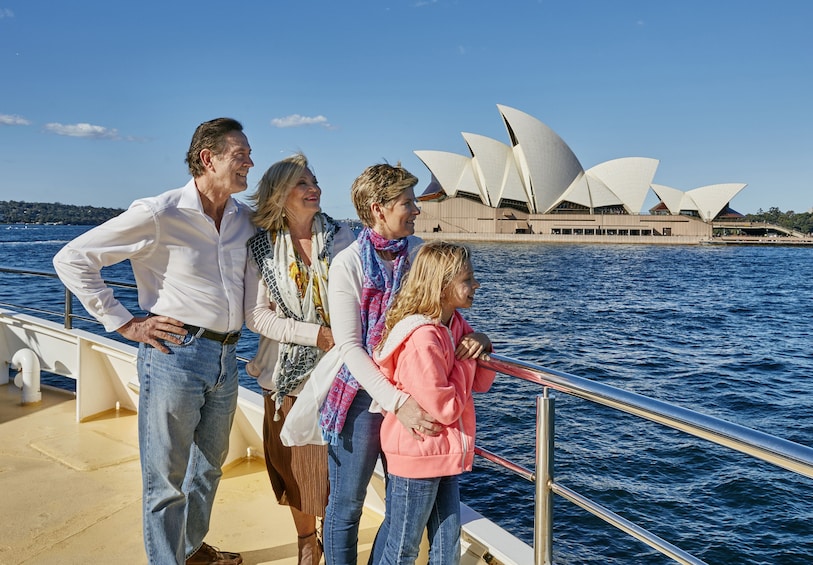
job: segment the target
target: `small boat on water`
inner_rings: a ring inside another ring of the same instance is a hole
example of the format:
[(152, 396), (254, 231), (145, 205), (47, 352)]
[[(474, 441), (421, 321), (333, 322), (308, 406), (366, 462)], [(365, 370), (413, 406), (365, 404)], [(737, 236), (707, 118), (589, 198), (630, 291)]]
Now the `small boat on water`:
[[(64, 324), (15, 308), (0, 308), (0, 356), (9, 370), (0, 371), (0, 484), (4, 524), (0, 531), (0, 564), (146, 563), (141, 536), (141, 488), (137, 431), (138, 382), (136, 371), (136, 348), (87, 330), (70, 328), (73, 316), (68, 308)], [(593, 514), (679, 563), (701, 564), (705, 562), (556, 481), (554, 470), (554, 391), (588, 400), (708, 440), (807, 477), (813, 477), (813, 449), (808, 447), (637, 394), (526, 363), (494, 355), (480, 362), (500, 372), (538, 385), (536, 445), (527, 446), (528, 452), (536, 451), (535, 467), (531, 471), (480, 448), (478, 454), (509, 471), (535, 482), (534, 508), (521, 501), (494, 502), (516, 504), (516, 512), (534, 513), (534, 537), (532, 546), (463, 504), (463, 523), (462, 564), (521, 565), (552, 563), (552, 499), (555, 494)], [(240, 551), (246, 564), (296, 564), (295, 531), (287, 508), (276, 505), (262, 458), (263, 399), (255, 392), (241, 387), (224, 477), (217, 494), (208, 543), (232, 551)], [(359, 540), (359, 562), (366, 562), (383, 510), (383, 477), (377, 473), (369, 487)], [(41, 384), (42, 372), (74, 380), (75, 392)], [(23, 275), (50, 276), (46, 274), (5, 269)]]

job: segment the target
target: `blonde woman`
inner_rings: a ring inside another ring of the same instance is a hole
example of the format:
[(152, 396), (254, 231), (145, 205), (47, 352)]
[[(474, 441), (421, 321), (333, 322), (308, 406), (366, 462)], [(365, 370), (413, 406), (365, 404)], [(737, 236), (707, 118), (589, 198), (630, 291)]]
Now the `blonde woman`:
[(245, 280), (245, 311), (247, 328), (261, 335), (257, 358), (247, 365), (247, 372), (257, 378), (265, 396), (264, 447), (267, 470), (279, 504), (289, 505), (298, 535), (298, 564), (303, 565), (319, 564), (322, 551), (317, 529), (317, 518), (324, 516), (328, 495), (327, 447), (323, 445), (285, 446), (279, 438), (286, 417), (317, 362), (334, 345), (327, 299), (328, 271), (334, 256), (353, 241), (352, 230), (323, 213), (320, 206), (321, 190), (305, 156), (297, 153), (272, 165), (264, 174), (255, 193), (250, 197), (255, 209), (252, 221), (259, 231), (249, 242), (249, 258)]

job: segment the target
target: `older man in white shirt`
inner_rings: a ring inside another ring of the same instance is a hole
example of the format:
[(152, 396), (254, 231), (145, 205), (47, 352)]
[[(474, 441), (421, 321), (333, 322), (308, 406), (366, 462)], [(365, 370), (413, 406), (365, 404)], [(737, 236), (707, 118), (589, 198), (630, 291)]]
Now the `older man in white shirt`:
[[(86, 309), (109, 330), (139, 343), (139, 437), (143, 485), (143, 525), (145, 549), (150, 564), (240, 564), (243, 558), (237, 553), (218, 551), (202, 541), (208, 531), (213, 502), (228, 449), (228, 439), (238, 396), (236, 346), (243, 324), (243, 280), (246, 261), (246, 242), (253, 233), (249, 208), (231, 196), (247, 189), (247, 172), (252, 166), (251, 149), (240, 123), (230, 118), (220, 118), (201, 124), (194, 133), (186, 159), (192, 178), (184, 187), (135, 201), (127, 211), (70, 242), (54, 258), (54, 266), (64, 284), (76, 295)], [(117, 300), (100, 275), (101, 268), (129, 259), (137, 283), (139, 305), (148, 315), (135, 316)]]

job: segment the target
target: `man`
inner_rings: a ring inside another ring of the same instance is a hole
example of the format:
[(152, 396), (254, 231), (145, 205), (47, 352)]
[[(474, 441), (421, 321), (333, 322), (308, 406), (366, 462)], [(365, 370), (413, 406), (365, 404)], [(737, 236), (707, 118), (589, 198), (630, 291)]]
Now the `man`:
[[(251, 149), (240, 123), (230, 118), (219, 118), (199, 125), (194, 134), (186, 159), (192, 178), (184, 187), (135, 201), (127, 211), (68, 243), (54, 258), (54, 266), (64, 284), (77, 296), (87, 310), (110, 330), (139, 343), (138, 370), (140, 384), (138, 426), (143, 485), (143, 523), (144, 541), (149, 564), (241, 564), (242, 558), (238, 553), (221, 552), (203, 543), (228, 447), (228, 440), (238, 394), (236, 343), (243, 325), (243, 283), (247, 241), (253, 233), (249, 208), (231, 196), (247, 189), (247, 173), (252, 166)], [(149, 316), (134, 317), (114, 296), (99, 274), (102, 267), (130, 259), (137, 286), (139, 305)]]

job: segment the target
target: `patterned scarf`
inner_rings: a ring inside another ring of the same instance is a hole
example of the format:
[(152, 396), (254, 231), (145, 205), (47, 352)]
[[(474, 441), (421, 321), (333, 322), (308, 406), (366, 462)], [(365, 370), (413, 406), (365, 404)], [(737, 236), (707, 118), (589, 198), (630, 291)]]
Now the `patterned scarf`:
[[(399, 288), (403, 277), (410, 265), (408, 254), (408, 239), (387, 240), (370, 229), (365, 227), (357, 237), (360, 249), (363, 277), (360, 310), (362, 338), (367, 353), (372, 357), (373, 350), (381, 339), (384, 327), (386, 311)], [(334, 380), (320, 411), (320, 425), (325, 439), (334, 444), (338, 442), (338, 435), (342, 430), (348, 410), (360, 386), (344, 364)], [(380, 257), (378, 251), (390, 252), (395, 256), (391, 275)]]
[[(295, 251), (291, 239), (290, 232), (286, 229), (271, 233), (263, 231), (257, 234), (249, 243), (250, 250), (261, 271), (263, 279), (268, 288), (271, 300), (275, 303), (278, 315), (300, 321), (329, 326), (327, 295), (328, 268), (332, 255), (334, 235), (340, 226), (326, 214), (320, 213), (314, 217), (311, 243), (312, 247), (310, 269), (305, 265)], [(274, 394), (277, 410), (281, 405), (283, 398), (298, 388), (308, 377), (323, 353), (318, 347), (281, 342), (273, 372)]]

